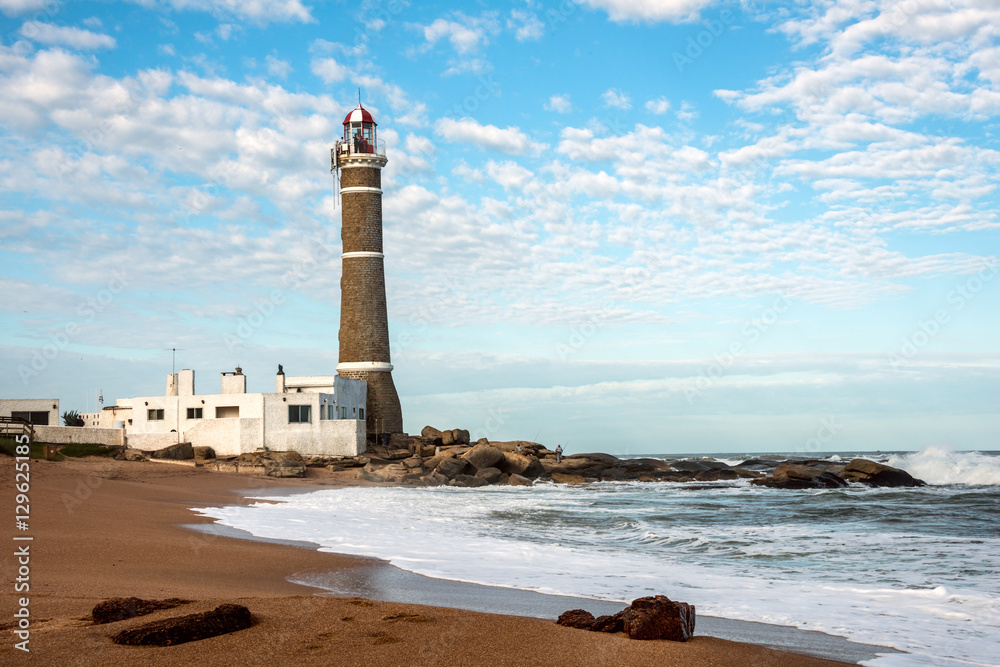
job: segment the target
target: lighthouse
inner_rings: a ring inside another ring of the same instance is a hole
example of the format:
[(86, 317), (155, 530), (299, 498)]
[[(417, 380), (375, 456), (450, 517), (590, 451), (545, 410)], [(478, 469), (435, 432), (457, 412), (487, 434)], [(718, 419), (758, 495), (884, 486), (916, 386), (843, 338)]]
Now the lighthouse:
[(331, 166), (339, 175), (342, 206), (342, 247), (341, 320), (339, 334), (338, 376), (367, 381), (368, 385), (366, 423), (368, 434), (403, 433), (401, 407), (391, 373), (390, 353), (384, 271), (384, 259), (382, 235), (382, 205), (381, 170), (387, 163), (384, 147), (378, 140), (376, 123), (370, 112), (359, 104), (343, 120), (344, 135), (331, 152)]

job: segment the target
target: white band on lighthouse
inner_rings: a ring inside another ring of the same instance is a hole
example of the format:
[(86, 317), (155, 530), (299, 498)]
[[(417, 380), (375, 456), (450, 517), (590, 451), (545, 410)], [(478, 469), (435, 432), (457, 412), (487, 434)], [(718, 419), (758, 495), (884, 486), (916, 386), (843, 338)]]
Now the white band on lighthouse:
[(382, 189), (380, 188), (365, 186), (350, 186), (350, 187), (341, 187), (341, 194), (358, 193), (373, 193), (382, 194)]
[(336, 368), (337, 372), (346, 371), (380, 371), (389, 372), (393, 370), (393, 364), (385, 362), (349, 362), (339, 363)]
[(357, 257), (362, 258), (384, 258), (384, 254), (380, 252), (364, 251), (357, 251), (353, 252), (342, 253), (342, 258), (353, 258)]

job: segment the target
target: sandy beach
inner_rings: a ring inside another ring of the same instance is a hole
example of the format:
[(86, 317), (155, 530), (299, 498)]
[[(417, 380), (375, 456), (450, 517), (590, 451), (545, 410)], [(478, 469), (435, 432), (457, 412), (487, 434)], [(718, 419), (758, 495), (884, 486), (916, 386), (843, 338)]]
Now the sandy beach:
[[(276, 480), (219, 473), (182, 466), (94, 459), (31, 462), (31, 529), (19, 535), (30, 535), (30, 656), (14, 648), (12, 616), (16, 599), (11, 583), (5, 594), (7, 640), (0, 648), (3, 664), (91, 665), (131, 664), (140, 665), (206, 664), (217, 665), (465, 665), (765, 665), (805, 667), (846, 664), (701, 635), (686, 643), (633, 641), (624, 637), (565, 628), (545, 619), (481, 613), (450, 608), (317, 595), (317, 590), (287, 582), (288, 576), (371, 568), (372, 560), (318, 552), (314, 549), (204, 534), (182, 526), (208, 521), (190, 511), (190, 507), (247, 502), (238, 492), (247, 489), (346, 484), (354, 481), (325, 475), (301, 480)], [(247, 605), (256, 621), (250, 630), (167, 648), (119, 647), (107, 638), (115, 631), (156, 619), (207, 610), (227, 601)], [(146, 599), (185, 598), (190, 604), (110, 625), (93, 625), (89, 611), (103, 599), (133, 595)], [(11, 507), (14, 499), (13, 459), (5, 459), (1, 485)], [(12, 582), (17, 574), (15, 558), (4, 558), (4, 581)]]

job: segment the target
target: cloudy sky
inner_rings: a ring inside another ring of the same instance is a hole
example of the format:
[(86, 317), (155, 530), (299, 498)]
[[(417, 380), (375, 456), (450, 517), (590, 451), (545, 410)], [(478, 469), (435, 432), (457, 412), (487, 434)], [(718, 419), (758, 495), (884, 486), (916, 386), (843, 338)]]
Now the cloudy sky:
[(328, 152), (359, 96), (376, 117), (389, 160), (384, 176), (384, 227), (392, 356), (407, 429), (463, 427), (492, 439), (533, 439), (573, 451), (648, 452), (832, 451), (858, 449), (1000, 449), (1000, 200), (998, 196), (1000, 92), (1000, 7), (995, 0), (569, 0), (470, 3), (296, 0), (0, 0), (0, 286), (0, 396), (58, 397), (63, 409), (94, 409), (98, 389), (106, 399), (161, 394), (172, 365), (196, 369), (199, 393), (218, 393), (219, 373), (242, 365), (252, 391), (271, 391), (278, 362), (292, 375), (334, 374), (338, 351), (340, 220)]

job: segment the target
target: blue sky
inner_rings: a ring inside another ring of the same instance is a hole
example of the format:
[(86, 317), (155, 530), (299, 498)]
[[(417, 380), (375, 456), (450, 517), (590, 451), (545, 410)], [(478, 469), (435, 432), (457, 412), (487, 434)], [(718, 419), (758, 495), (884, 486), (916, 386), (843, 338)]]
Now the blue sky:
[(339, 223), (327, 153), (360, 92), (386, 144), (384, 227), (392, 356), (407, 429), (460, 426), (492, 439), (533, 439), (572, 450), (620, 453), (952, 448), (1000, 449), (1000, 222), (997, 189), (1000, 100), (1000, 8), (993, 0), (834, 0), (814, 2), (734, 2), (703, 0), (607, 0), (501, 3), (330, 2), (303, 0), (139, 0), (128, 2), (0, 0), (0, 227), (2, 272), (0, 396), (61, 398), (63, 409), (93, 409), (98, 388), (106, 399), (161, 394), (175, 347), (178, 367), (195, 368), (200, 393), (216, 393), (219, 373), (242, 365), (251, 391), (270, 391), (278, 362), (292, 375), (335, 373), (339, 314)]

